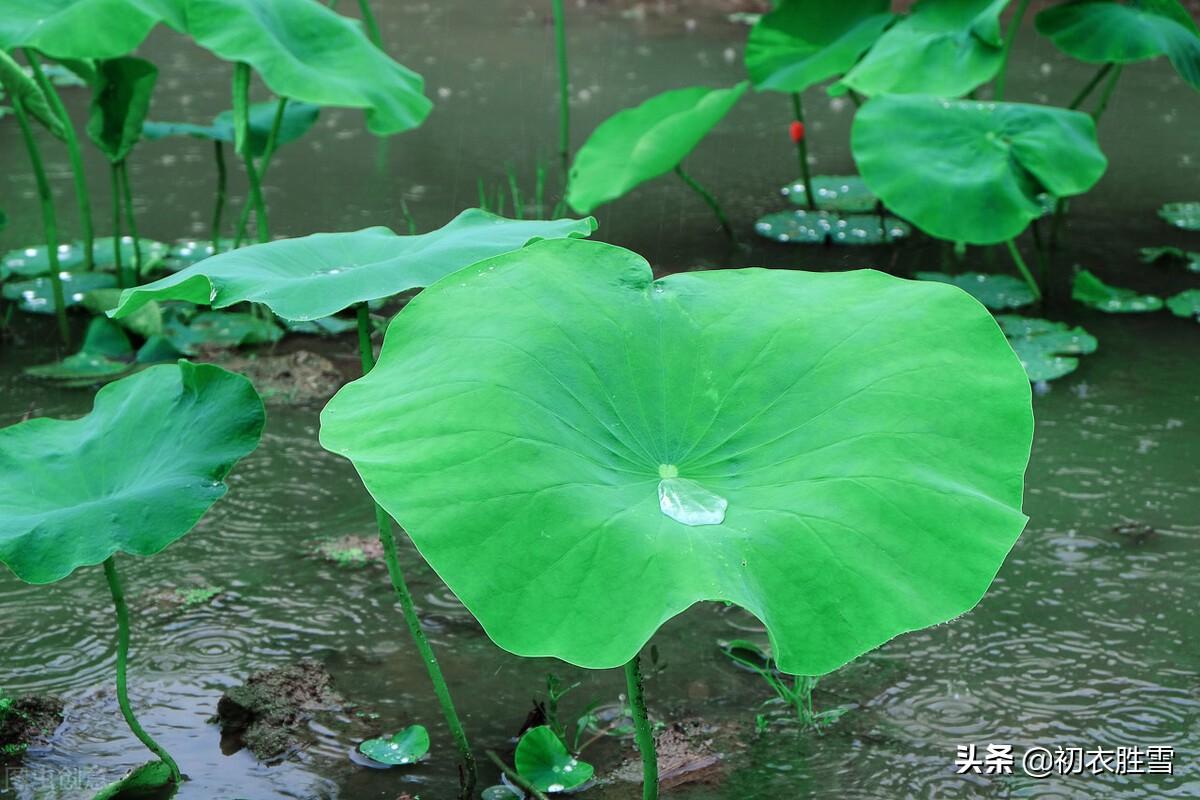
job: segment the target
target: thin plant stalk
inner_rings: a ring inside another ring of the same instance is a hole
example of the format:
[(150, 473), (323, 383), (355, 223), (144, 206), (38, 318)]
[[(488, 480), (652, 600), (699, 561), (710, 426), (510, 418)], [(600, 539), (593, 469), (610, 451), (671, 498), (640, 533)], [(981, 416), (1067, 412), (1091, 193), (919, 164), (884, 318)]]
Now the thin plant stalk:
[(677, 165), (674, 170), (681, 180), (700, 196), (713, 211), (727, 237), (732, 241), (737, 241), (734, 232), (723, 210), (713, 195), (687, 173), (683, 170), (681, 165)]
[(639, 655), (635, 655), (624, 667), (628, 699), (635, 728), (635, 735), (637, 746), (640, 752), (643, 768), (643, 800), (658, 800), (658, 766), (654, 738), (648, 718), (644, 699), (642, 679), (639, 667)]
[(112, 244), (115, 274), (120, 288), (130, 288), (137, 282), (126, 275), (121, 252), (122, 226), (122, 203), (120, 173), (116, 163), (110, 163), (111, 202), (112, 212)]
[(94, 269), (94, 229), (90, 197), (79, 144), (71, 119), (56, 90), (43, 72), (40, 60), (33, 49), (25, 48), (24, 53), (31, 67), (34, 79), (50, 104), (53, 111), (62, 121), (65, 141), (71, 166), (79, 214), (84, 254), (84, 269), (90, 271)]
[[(265, 145), (263, 154), (259, 162), (257, 176), (260, 187), (265, 179), (271, 160), (276, 149), (280, 130), (286, 105), (289, 100), (285, 97), (280, 97), (277, 104), (271, 128)], [(236, 243), (239, 244), (244, 238), (251, 208), (251, 205), (247, 204), (243, 206), (238, 222), (236, 234)], [(266, 240), (260, 238), (260, 242)]]
[(222, 219), (227, 193), (227, 171), (224, 153), (224, 143), (219, 140), (214, 140), (214, 156), (217, 172), (217, 184), (211, 231), (213, 254), (220, 252), (220, 232)]
[(526, 792), (536, 800), (548, 800), (547, 796), (531, 783), (510, 767), (492, 750), (487, 750), (486, 755), (514, 785)]
[(994, 99), (998, 101), (1003, 101), (1005, 96), (1007, 74), (1010, 54), (1013, 43), (1018, 32), (1027, 9), (1030, 4), (1030, 0), (1020, 0), (1005, 36), (1002, 51), (1001, 64), (995, 80)]
[(133, 198), (126, 159), (122, 159), (117, 165), (124, 203), (125, 215), (132, 239), (133, 249), (133, 270), (131, 286), (136, 286), (139, 278), (142, 273), (142, 261), (143, 257), (140, 237), (137, 229), (134, 211)]
[(1007, 239), (1006, 245), (1012, 258), (1022, 277), (1026, 282), (1035, 296), (1035, 299), (1040, 300), (1042, 296), (1041, 290), (1020, 253), (1013, 239)]
[[(374, 507), (378, 530), (390, 579), (407, 625), (428, 672), (448, 727), (460, 753), (464, 771), (461, 797), (472, 798), (477, 780), (477, 769), (475, 760), (436, 656), (424, 632), (411, 594), (399, 563), (391, 518), (379, 504), (375, 502)], [(368, 305), (364, 302), (356, 306), (359, 347), (363, 375), (369, 373), (374, 366), (375, 360), (370, 337), (371, 331)]]
[(569, 171), (570, 149), (569, 88), (568, 60), (563, 3), (563, 0), (553, 0), (552, 5), (553, 9), (559, 88), (559, 145), (561, 166), (565, 185)]
[(14, 115), (17, 119), (35, 178), (41, 206), (44, 234), (50, 270), (49, 274), (55, 311), (60, 338), (64, 345), (69, 344), (70, 332), (66, 314), (65, 301), (58, 256), (58, 243), (57, 220), (51, 189), (45, 173), (42, 158), (21, 98), (14, 95), (10, 101)]
[(374, 15), (370, 6), (369, 0), (359, 0), (358, 4), (363, 21), (367, 31), (369, 40), (377, 47), (383, 50), (381, 33)]
[(1106, 111), (1122, 71), (1122, 67), (1118, 65), (1112, 72), (1111, 76), (1106, 84), (1097, 106), (1091, 113), (1092, 118), (1094, 123), (1098, 124), (1101, 118)]
[[(815, 199), (815, 189), (812, 184), (807, 151), (807, 134), (805, 130), (796, 143), (797, 153), (802, 179), (805, 189), (806, 204), (810, 210), (817, 210), (817, 205)], [(793, 110), (794, 120), (804, 126), (804, 116), (801, 95), (794, 91), (791, 95)]]
[(1101, 66), (1089, 81), (1080, 91), (1071, 102), (1068, 106), (1069, 109), (1078, 109), (1104, 78), (1114, 67), (1114, 63), (1110, 62)]
[[(252, 205), (255, 211), (258, 242), (266, 242), (269, 238), (267, 214), (258, 173), (254, 161), (250, 145), (249, 124), (249, 100), (250, 66), (244, 62), (238, 62), (234, 67), (233, 88), (233, 108), (234, 112), (236, 148), (243, 161), (250, 185), (250, 202), (247, 207)], [(239, 230), (234, 244), (235, 248), (241, 245), (243, 233)]]
[(130, 637), (128, 608), (126, 604), (122, 585), (115, 564), (115, 557), (111, 556), (103, 562), (105, 576), (114, 602), (118, 628), (117, 646), (116, 679), (118, 704), (126, 723), (137, 739), (159, 758), (170, 769), (172, 781), (178, 784), (181, 780), (181, 775), (178, 765), (168, 752), (144, 730), (134, 714), (128, 697), (127, 680), (127, 667)]

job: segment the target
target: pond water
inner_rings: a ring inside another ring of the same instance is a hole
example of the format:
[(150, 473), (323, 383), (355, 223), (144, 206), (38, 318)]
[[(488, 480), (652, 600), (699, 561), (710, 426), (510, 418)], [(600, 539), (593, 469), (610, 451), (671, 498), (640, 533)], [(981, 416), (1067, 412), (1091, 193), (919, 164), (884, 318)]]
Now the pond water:
[[(677, 791), (688, 798), (1200, 797), (1200, 619), (1194, 610), (1200, 555), (1200, 328), (1166, 314), (1120, 318), (1064, 307), (1048, 315), (1083, 325), (1101, 341), (1099, 351), (1035, 399), (1037, 432), (1026, 497), (1030, 524), (980, 606), (949, 624), (901, 637), (820, 681), (817, 708), (852, 708), (823, 735), (798, 733), (758, 679), (734, 667), (717, 649), (720, 640), (758, 636), (754, 619), (734, 607), (698, 605), (670, 623), (654, 638), (666, 669), (646, 683), (652, 715), (665, 721), (703, 717), (741, 745), (728, 748), (723, 780)], [(317, 445), (318, 408), (271, 406), (264, 443), (230, 478), (231, 491), (190, 535), (153, 560), (120, 559), (134, 613), (131, 685), (142, 722), (175, 755), (190, 778), (178, 798), (377, 798), (454, 796), (456, 761), (421, 662), (411, 646), (382, 569), (339, 566), (312, 556), (319, 543), (348, 534), (371, 535), (373, 518), (352, 467)], [(389, 3), (380, 16), (389, 50), (424, 75), (437, 107), (425, 127), (381, 145), (366, 133), (354, 111), (324, 111), (315, 133), (281, 151), (267, 181), (273, 233), (283, 236), (384, 224), (402, 229), (402, 199), (424, 231), (477, 201), (477, 178), (499, 187), (510, 164), (529, 194), (539, 160), (555, 183), (556, 84), (545, 5), (514, 0)], [(731, 250), (704, 205), (667, 177), (598, 212), (601, 239), (637, 249), (662, 272), (715, 266), (882, 267), (902, 275), (938, 267), (947, 254), (938, 243), (915, 241), (891, 249), (790, 247), (752, 239), (751, 221), (786, 204), (777, 189), (796, 176), (786, 97), (750, 96), (689, 161), (690, 172), (719, 195), (747, 242)], [(113, 689), (114, 650), (111, 603), (99, 569), (84, 569), (57, 585), (33, 588), (0, 573), (0, 686), (13, 693), (51, 692), (68, 700), (67, 722), (48, 750), (33, 753), (0, 783), (0, 798), (76, 798), (145, 759), (140, 747), (120, 722)], [(1111, 169), (1096, 190), (1073, 205), (1062, 266), (1078, 263), (1117, 283), (1156, 292), (1186, 288), (1186, 277), (1138, 263), (1137, 247), (1171, 244), (1200, 249), (1153, 214), (1161, 202), (1195, 199), (1200, 191), (1200, 115), (1193, 97), (1164, 62), (1128, 68), (1100, 131)], [(600, 1), (569, 8), (575, 143), (610, 113), (668, 87), (739, 80), (745, 29), (712, 12), (631, 18)], [(579, 686), (563, 702), (568, 719), (593, 702), (619, 703), (621, 671), (585, 672), (551, 660), (521, 660), (497, 649), (409, 547), (402, 558), (475, 748), (506, 750), (550, 671)], [(261, 766), (246, 752), (222, 755), (217, 728), (207, 722), (222, 692), (255, 671), (309, 656), (325, 662), (345, 697), (379, 719), (327, 718), (312, 726), (312, 745), (280, 765)], [(205, 235), (213, 189), (207, 144), (178, 140), (141, 144), (131, 164), (143, 235), (166, 240)], [(957, 745), (1080, 746), (1174, 746), (1175, 775), (959, 777), (953, 765)], [(143, 51), (163, 69), (152, 117), (201, 122), (228, 106), (229, 70), (171, 34), (155, 34)], [(91, 392), (54, 390), (22, 378), (20, 369), (52, 358), (50, 321), (24, 318), (0, 355), (0, 426), (33, 415), (77, 415), (90, 408)], [(1011, 98), (1065, 103), (1091, 75), (1028, 32), (1017, 42)], [(33, 188), (13, 124), (0, 124), (1, 204), (11, 217), (2, 250), (39, 239)], [(407, 770), (376, 771), (354, 766), (346, 756), (358, 738), (423, 723), (433, 735), (432, 760)], [(807, 101), (816, 173), (849, 172), (849, 106), (811, 92)], [(162, 591), (208, 583), (225, 589), (213, 602), (179, 610), (161, 603)], [(73, 221), (69, 173), (61, 159), (51, 169), (65, 224)], [(99, 225), (108, 219), (105, 166), (89, 162)], [(584, 757), (611, 768), (631, 746), (604, 740)], [(1003, 254), (970, 250), (967, 262), (1004, 269)], [(589, 795), (633, 798), (639, 792), (627, 783)], [(349, 338), (319, 345), (327, 354), (354, 351)], [(67, 88), (71, 109), (82, 119), (87, 98)], [(1149, 526), (1153, 533), (1131, 536), (1117, 531), (1119, 525)], [(767, 735), (753, 732), (758, 712), (772, 720)], [(497, 782), (495, 770), (482, 766), (484, 785)]]

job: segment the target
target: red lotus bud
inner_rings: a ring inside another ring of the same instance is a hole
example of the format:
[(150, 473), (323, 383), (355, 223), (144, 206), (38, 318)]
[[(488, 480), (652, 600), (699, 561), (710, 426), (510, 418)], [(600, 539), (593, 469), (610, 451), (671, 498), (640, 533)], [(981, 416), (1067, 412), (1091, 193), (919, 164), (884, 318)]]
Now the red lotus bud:
[(789, 132), (791, 140), (795, 143), (799, 143), (804, 139), (805, 133), (805, 127), (803, 122), (797, 121), (793, 121), (790, 125)]

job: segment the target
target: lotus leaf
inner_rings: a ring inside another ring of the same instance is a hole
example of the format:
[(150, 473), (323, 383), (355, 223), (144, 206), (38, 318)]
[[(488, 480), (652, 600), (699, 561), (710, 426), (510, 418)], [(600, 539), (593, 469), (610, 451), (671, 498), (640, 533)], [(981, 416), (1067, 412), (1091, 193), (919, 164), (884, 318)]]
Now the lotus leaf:
[(256, 447), (265, 421), (262, 402), (247, 379), (211, 365), (181, 363), (151, 367), (99, 390), (91, 413), (75, 421), (35, 418), (0, 430), (0, 470), (6, 477), (0, 484), (0, 559), (23, 581), (42, 585), (60, 580), (79, 567), (98, 564), (119, 551), (139, 556), (153, 555), (184, 535), (228, 488), (222, 482), (235, 463)]
[(1095, 351), (1098, 344), (1095, 338), (1079, 327), (1072, 328), (1061, 322), (1010, 315), (998, 315), (996, 319), (1003, 329), (1026, 371), (1031, 382), (1049, 381), (1073, 372), (1078, 367), (1079, 359), (1074, 356), (1089, 354)]
[(861, 60), (831, 90), (832, 94), (850, 89), (870, 96), (886, 94), (922, 94), (952, 97), (964, 95), (994, 77), (1004, 62), (1000, 16), (1010, 0), (919, 0), (908, 15), (902, 18), (884, 33)]
[(1130, 313), (1159, 311), (1164, 307), (1162, 299), (1154, 296), (1141, 294), (1129, 289), (1110, 286), (1104, 283), (1088, 270), (1082, 270), (1075, 277), (1072, 293), (1072, 299), (1098, 310), (1110, 313)]
[(467, 209), (442, 228), (426, 234), (402, 236), (380, 226), (347, 233), (324, 233), (255, 245), (210, 257), (159, 281), (127, 290), (113, 316), (121, 318), (151, 300), (180, 300), (222, 308), (245, 301), (264, 303), (283, 319), (303, 322), (328, 316), (359, 302), (388, 297), (409, 289), (425, 286), (471, 263), (518, 248), (535, 239), (568, 236), (586, 236), (595, 230), (595, 220), (513, 221), (476, 209)]
[(98, 62), (87, 130), (89, 136), (112, 163), (122, 162), (140, 138), (158, 74), (157, 68), (151, 62), (135, 57), (123, 57)]
[(37, 83), (0, 47), (0, 84), (7, 94), (20, 101), (26, 112), (44, 126), (55, 136), (61, 139), (65, 135), (62, 120), (53, 112), (45, 95)]
[[(143, 134), (147, 140), (155, 140), (173, 136), (189, 136), (212, 141), (235, 142), (235, 129), (232, 109), (219, 113), (210, 125), (206, 126), (187, 123), (146, 121), (143, 127)], [(303, 137), (317, 120), (320, 108), (314, 104), (294, 101), (285, 104), (276, 141), (276, 148)], [(258, 158), (264, 154), (268, 138), (273, 127), (278, 105), (277, 101), (250, 104), (248, 116), (250, 150), (253, 157)]]
[(1188, 11), (1175, 0), (1132, 0), (1128, 4), (1105, 0), (1075, 0), (1050, 7), (1039, 13), (1035, 21), (1038, 32), (1050, 38), (1056, 46), (1072, 57), (1086, 62), (1127, 64), (1165, 55), (1182, 78), (1195, 89), (1200, 89), (1200, 34)]
[(245, 345), (266, 344), (278, 341), (283, 335), (283, 330), (271, 320), (260, 318), (248, 313), (230, 313), (210, 311), (198, 314), (186, 322), (174, 318), (163, 324), (163, 335), (172, 346), (185, 355), (196, 355), (204, 348), (231, 348)]
[(353, 461), (371, 495), (405, 528), (422, 554), (500, 646), (522, 656), (552, 656), (592, 669), (628, 663), (661, 624), (700, 600), (736, 602), (765, 622), (781, 669), (796, 674), (824, 674), (898, 634), (953, 618), (978, 603), (1026, 521), (1019, 509), (1032, 432), (1030, 387), (1010, 347), (986, 309), (955, 286), (896, 279), (873, 270), (833, 273), (748, 269), (680, 273), (655, 281), (646, 260), (620, 247), (580, 240), (551, 240), (470, 266), (416, 296), (391, 322), (377, 367), (339, 392), (321, 414), (322, 446)]
[[(158, 303), (151, 302), (147, 304), (134, 313), (122, 318), (119, 322), (120, 326), (146, 339), (161, 334), (163, 329), (163, 317), (162, 310)], [(117, 288), (95, 289), (85, 294), (83, 301), (84, 307), (96, 314), (103, 314), (117, 306), (122, 291)]]
[(328, 336), (334, 336), (354, 330), (357, 326), (356, 320), (340, 318), (333, 316), (298, 322), (285, 321), (285, 327), (289, 332), (307, 335)]
[[(845, 176), (814, 176), (812, 180), (815, 189), (818, 206), (823, 210), (845, 212), (869, 212), (876, 208), (878, 200), (858, 175)], [(780, 190), (795, 205), (805, 207), (809, 204), (803, 181), (795, 181)]]
[(128, 338), (118, 325), (105, 317), (91, 319), (80, 351), (54, 363), (26, 368), (25, 373), (33, 377), (58, 383), (68, 387), (88, 386), (112, 380), (128, 372), (131, 368), (133, 350)]
[(1188, 202), (1176, 202), (1164, 204), (1158, 211), (1159, 216), (1172, 225), (1187, 230), (1200, 230), (1200, 202), (1190, 201)]
[(1140, 258), (1145, 263), (1154, 263), (1165, 260), (1184, 263), (1188, 272), (1200, 272), (1200, 252), (1188, 251), (1178, 247), (1170, 246), (1163, 246), (1159, 247), (1145, 247), (1140, 249)]
[(639, 184), (673, 170), (725, 116), (746, 90), (748, 83), (742, 82), (730, 88), (691, 87), (664, 92), (635, 107), (618, 112), (600, 124), (577, 153), (570, 171), (567, 202), (577, 213), (584, 214), (603, 204), (621, 196)]
[(155, 25), (166, 17), (177, 17), (176, 25), (182, 24), (182, 0), (36, 0), (0, 0), (0, 49), (7, 50), (19, 47), (30, 47), (57, 59), (108, 59), (126, 55), (137, 48)]
[(519, 741), (514, 757), (515, 764), (519, 775), (540, 791), (554, 793), (568, 791), (584, 784), (592, 778), (594, 771), (592, 765), (578, 760), (570, 753), (549, 726), (542, 725), (527, 730)]
[(827, 211), (790, 210), (768, 214), (756, 221), (755, 231), (763, 237), (786, 243), (865, 245), (880, 244), (904, 238), (911, 234), (911, 227), (893, 216), (886, 216), (887, 231), (880, 216), (872, 214), (838, 214)]
[(393, 735), (364, 741), (358, 747), (359, 752), (376, 762), (394, 766), (415, 763), (430, 750), (430, 739), (427, 731), (422, 725), (413, 725)]
[(1167, 299), (1166, 304), (1168, 309), (1177, 316), (1195, 319), (1200, 322), (1200, 289), (1189, 289)]
[[(105, 787), (91, 798), (94, 800), (131, 800), (137, 798), (157, 798), (161, 800), (167, 800), (175, 794), (170, 788), (176, 782), (170, 767), (164, 762), (156, 760), (144, 764), (136, 768), (123, 778)], [(165, 789), (168, 793), (162, 794)]]
[(922, 280), (938, 281), (958, 286), (992, 310), (1005, 310), (1019, 308), (1033, 303), (1038, 299), (1026, 282), (1011, 275), (970, 272), (955, 275), (933, 272), (917, 272), (916, 277)]
[[(54, 314), (53, 287), (48, 276), (34, 279), (8, 283), (4, 285), (2, 290), (4, 298), (17, 301), (20, 309), (29, 313)], [(64, 307), (78, 306), (84, 301), (86, 294), (96, 289), (108, 288), (116, 285), (116, 278), (111, 274), (95, 272), (77, 272), (73, 273), (61, 272), (60, 276), (64, 294)]]
[(1011, 103), (983, 103), (972, 101), (949, 101), (920, 96), (881, 96), (868, 101), (857, 114), (852, 127), (852, 151), (866, 185), (893, 211), (935, 237), (974, 244), (992, 244), (1013, 238), (1045, 212), (1041, 193), (1062, 197), (1085, 192), (1098, 181), (1108, 164), (1096, 141), (1094, 121), (1086, 114), (1052, 107)]
[[(45, 245), (36, 245), (10, 251), (0, 258), (0, 281), (15, 276), (30, 278), (46, 275), (50, 270), (50, 263)], [(142, 258), (142, 275), (148, 274), (161, 266), (168, 253), (167, 245), (153, 240), (139, 239)], [(58, 245), (57, 250), (60, 271), (72, 271), (84, 263), (83, 243), (77, 241)], [(102, 271), (111, 271), (115, 269), (112, 237), (101, 237), (94, 240), (94, 269)], [(123, 265), (132, 263), (134, 250), (132, 237), (126, 236), (121, 239), (120, 248)]]
[(762, 16), (753, 27), (747, 40), (745, 60), (747, 70), (756, 89), (789, 92), (802, 92), (814, 85), (845, 73), (876, 40), (893, 19), (890, 0), (841, 0), (833, 3), (808, 0), (782, 0), (773, 11)]

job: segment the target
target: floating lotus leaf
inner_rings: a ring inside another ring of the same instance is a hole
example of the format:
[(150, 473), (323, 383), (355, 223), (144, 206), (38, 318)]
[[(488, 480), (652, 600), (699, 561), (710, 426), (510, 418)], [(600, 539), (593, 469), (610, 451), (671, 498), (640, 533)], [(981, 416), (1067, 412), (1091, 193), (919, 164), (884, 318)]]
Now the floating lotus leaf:
[(1011, 275), (970, 272), (955, 275), (933, 272), (918, 272), (915, 277), (921, 280), (937, 281), (957, 286), (970, 294), (990, 309), (995, 310), (1016, 309), (1033, 303), (1038, 299), (1026, 282)]
[(50, 107), (47, 98), (32, 77), (0, 47), (0, 85), (8, 95), (21, 101), (26, 112), (45, 127), (55, 136), (61, 139), (65, 135), (62, 121)]
[(78, 567), (98, 564), (118, 551), (143, 556), (155, 554), (187, 533), (227, 488), (222, 481), (236, 462), (256, 447), (265, 421), (262, 402), (247, 379), (211, 365), (181, 363), (152, 367), (100, 389), (91, 413), (76, 420), (33, 419), (0, 430), (0, 470), (6, 477), (0, 484), (0, 559), (23, 581), (42, 585), (62, 579)]
[(1200, 322), (1200, 289), (1189, 289), (1167, 299), (1166, 306), (1174, 315), (1186, 318), (1193, 318)]
[(766, 623), (781, 670), (822, 675), (900, 633), (954, 618), (978, 602), (1026, 522), (1019, 508), (1032, 431), (1029, 383), (987, 310), (955, 286), (897, 279), (871, 270), (829, 274), (755, 269), (680, 273), (655, 281), (645, 260), (621, 247), (579, 240), (552, 240), (470, 266), (419, 294), (391, 322), (376, 369), (340, 390), (321, 414), (321, 444), (352, 461), (371, 494), (407, 531), (422, 554), (500, 646), (522, 656), (553, 656), (590, 669), (625, 664), (664, 622), (702, 599), (737, 603)]
[(1049, 381), (1073, 372), (1078, 366), (1079, 360), (1075, 356), (1089, 354), (1095, 351), (1098, 345), (1097, 340), (1080, 327), (1070, 328), (1066, 323), (1009, 315), (999, 315), (995, 318), (1004, 331), (1027, 373), (1031, 382)]
[(112, 163), (122, 162), (140, 138), (159, 70), (150, 62), (136, 57), (121, 57), (98, 62), (87, 129), (88, 135)]
[(283, 335), (283, 330), (271, 320), (260, 318), (248, 313), (232, 313), (208, 311), (196, 315), (186, 322), (176, 319), (165, 322), (163, 326), (163, 335), (172, 346), (185, 355), (195, 355), (205, 348), (231, 348), (247, 345), (268, 344), (278, 341)]
[(55, 382), (68, 387), (82, 387), (110, 381), (130, 371), (133, 354), (133, 350), (128, 338), (119, 325), (106, 318), (91, 319), (80, 351), (52, 364), (35, 366), (25, 369), (25, 373), (35, 378)]
[[(3, 284), (2, 294), (7, 299), (17, 301), (19, 307), (22, 311), (49, 315), (55, 313), (52, 282), (46, 277)], [(116, 285), (116, 279), (112, 274), (97, 272), (61, 272), (60, 276), (64, 294), (64, 307), (70, 307), (82, 304), (87, 293), (97, 289), (108, 288)]]
[(869, 96), (888, 94), (924, 94), (951, 97), (961, 96), (992, 79), (1003, 64), (1002, 34), (1000, 16), (1010, 0), (919, 0), (910, 13), (884, 32), (867, 53), (830, 91), (835, 94), (851, 89)]
[[(817, 205), (821, 210), (844, 212), (870, 212), (876, 208), (878, 200), (857, 174), (846, 176), (814, 176), (812, 180), (815, 188)], [(781, 192), (795, 205), (807, 207), (808, 201), (803, 182), (798, 180), (782, 188)]]
[[(0, 257), (0, 281), (15, 276), (29, 278), (38, 277), (49, 274), (50, 266), (46, 245), (37, 245), (11, 250)], [(141, 239), (142, 270), (140, 274), (146, 275), (160, 267), (168, 253), (167, 245), (153, 240)], [(76, 241), (58, 245), (57, 250), (60, 271), (73, 271), (84, 264), (83, 243)], [(94, 240), (94, 266), (96, 270), (111, 271), (115, 269), (112, 237), (101, 237)], [(120, 250), (123, 264), (133, 264), (134, 250), (132, 237), (125, 236), (121, 238)]]
[(1200, 252), (1186, 250), (1172, 246), (1140, 248), (1140, 258), (1145, 263), (1155, 263), (1161, 261), (1174, 261), (1183, 263), (1189, 272), (1200, 272)]
[(127, 290), (113, 315), (118, 318), (132, 312), (149, 300), (181, 300), (221, 308), (247, 301), (265, 304), (283, 319), (299, 321), (323, 318), (360, 302), (388, 297), (406, 290), (427, 285), (471, 263), (518, 248), (535, 239), (587, 235), (595, 230), (595, 220), (513, 221), (476, 209), (467, 209), (442, 228), (426, 234), (402, 236), (380, 226), (347, 233), (324, 233), (255, 245), (214, 256), (153, 283)]
[(175, 795), (175, 790), (171, 788), (174, 783), (174, 777), (170, 767), (164, 762), (156, 760), (140, 765), (123, 778), (106, 786), (99, 792), (93, 796), (91, 800), (136, 800), (136, 798), (154, 798), (158, 800), (168, 800)]
[(95, 59), (108, 59), (126, 55), (137, 48), (155, 25), (166, 16), (180, 15), (182, 8), (181, 0), (17, 0), (0, 0), (0, 49), (8, 50), (18, 47), (32, 47), (54, 58)]
[(416, 762), (430, 750), (430, 741), (427, 729), (420, 725), (413, 725), (393, 735), (364, 741), (358, 747), (359, 752), (376, 762), (394, 766), (411, 764)]
[(993, 244), (1015, 237), (1044, 212), (1043, 192), (1058, 197), (1084, 193), (1098, 181), (1108, 164), (1096, 141), (1094, 121), (1086, 114), (1052, 107), (1010, 103), (983, 103), (972, 101), (948, 101), (923, 96), (881, 96), (868, 101), (858, 112), (852, 126), (852, 151), (865, 183), (888, 207), (934, 237), (974, 244)]
[(567, 203), (579, 214), (589, 213), (598, 206), (622, 196), (637, 185), (673, 170), (725, 116), (750, 85), (744, 81), (730, 88), (691, 87), (664, 92), (635, 107), (620, 111), (600, 124), (577, 153), (570, 170)]
[[(149, 141), (175, 136), (188, 136), (207, 140), (233, 143), (235, 139), (235, 130), (232, 110), (226, 110), (216, 116), (211, 124), (206, 126), (187, 123), (146, 121), (143, 126), (143, 134)], [(307, 133), (318, 118), (320, 107), (310, 103), (291, 101), (285, 104), (276, 142), (276, 147), (295, 141)], [(257, 158), (263, 155), (277, 111), (278, 101), (251, 104), (248, 117), (250, 137), (249, 142), (252, 155)]]
[(891, 21), (890, 0), (841, 0), (832, 3), (809, 0), (782, 0), (773, 11), (762, 16), (750, 32), (746, 45), (745, 64), (751, 79), (757, 89), (787, 92), (802, 92), (814, 85), (845, 73), (876, 40)]
[[(172, 272), (177, 272), (215, 254), (211, 240), (201, 241), (194, 239), (180, 239), (171, 245), (163, 263), (165, 269)], [(233, 249), (233, 243), (231, 239), (219, 238), (218, 243), (219, 248), (223, 252)]]
[(879, 215), (873, 214), (839, 214), (828, 211), (792, 210), (771, 213), (763, 216), (755, 223), (755, 231), (763, 237), (786, 243), (864, 245), (882, 244), (904, 238), (911, 234), (911, 226), (890, 215), (886, 217), (887, 231)]
[(1200, 202), (1190, 201), (1188, 202), (1176, 202), (1164, 204), (1158, 211), (1159, 216), (1172, 225), (1187, 230), (1200, 230)]
[(1082, 270), (1075, 277), (1071, 298), (1092, 308), (1109, 313), (1131, 313), (1159, 311), (1164, 307), (1162, 299), (1154, 296), (1141, 294), (1129, 289), (1110, 286), (1104, 283), (1090, 271)]
[(1165, 56), (1184, 80), (1194, 88), (1200, 89), (1200, 34), (1188, 11), (1175, 0), (1133, 0), (1127, 4), (1102, 0), (1075, 0), (1050, 7), (1038, 14), (1035, 21), (1038, 32), (1050, 38), (1058, 48), (1074, 58), (1087, 62), (1125, 64)]
[(517, 791), (502, 784), (498, 784), (493, 786), (488, 787), (482, 791), (481, 796), (482, 800), (524, 800), (524, 794)]
[(594, 767), (573, 757), (560, 740), (548, 726), (543, 725), (529, 729), (522, 736), (515, 751), (514, 760), (518, 774), (540, 791), (552, 793), (568, 791), (587, 783), (594, 775)]

